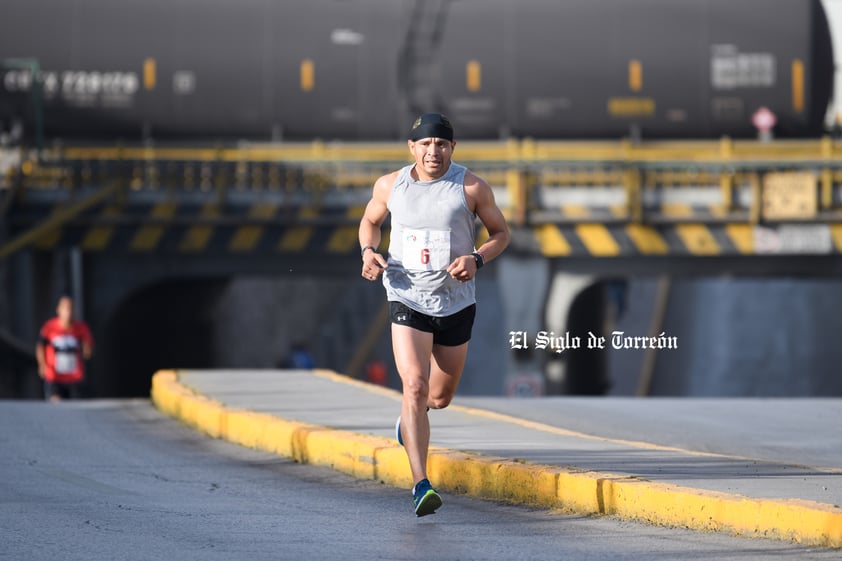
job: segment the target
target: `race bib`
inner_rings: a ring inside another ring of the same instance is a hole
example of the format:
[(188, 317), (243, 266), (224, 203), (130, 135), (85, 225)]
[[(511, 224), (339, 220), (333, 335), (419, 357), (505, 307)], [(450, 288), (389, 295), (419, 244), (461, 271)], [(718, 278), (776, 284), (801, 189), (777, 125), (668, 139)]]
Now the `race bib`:
[(450, 263), (450, 230), (426, 230), (404, 229), (403, 234), (403, 265), (407, 270), (428, 271), (445, 270)]
[(55, 356), (55, 372), (60, 375), (65, 374), (74, 374), (77, 368), (77, 357), (75, 352), (57, 352)]

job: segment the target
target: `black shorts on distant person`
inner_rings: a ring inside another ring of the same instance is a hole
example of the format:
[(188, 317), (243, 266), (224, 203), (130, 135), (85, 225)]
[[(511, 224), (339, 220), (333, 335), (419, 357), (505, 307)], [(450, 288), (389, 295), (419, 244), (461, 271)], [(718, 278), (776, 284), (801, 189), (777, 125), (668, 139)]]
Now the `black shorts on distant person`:
[(49, 401), (54, 395), (62, 399), (77, 399), (81, 396), (80, 391), (80, 384), (78, 383), (67, 384), (55, 382), (48, 382), (44, 381), (44, 398)]
[(457, 346), (470, 341), (476, 310), (476, 304), (472, 304), (460, 311), (448, 316), (438, 317), (427, 315), (412, 309), (400, 302), (390, 300), (389, 305), (391, 322), (395, 324), (407, 326), (421, 331), (433, 333), (433, 343), (448, 346)]

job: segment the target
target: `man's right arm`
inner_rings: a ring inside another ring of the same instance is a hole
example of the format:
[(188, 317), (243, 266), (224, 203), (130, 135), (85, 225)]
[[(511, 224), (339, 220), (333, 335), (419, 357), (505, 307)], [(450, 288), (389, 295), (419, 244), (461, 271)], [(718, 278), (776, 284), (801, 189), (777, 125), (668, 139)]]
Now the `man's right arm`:
[(42, 379), (45, 377), (46, 367), (45, 347), (42, 341), (38, 340), (40, 341), (36, 345), (35, 353), (38, 366), (38, 371), (39, 375)]
[(371, 199), (367, 205), (359, 227), (359, 241), (362, 253), (363, 269), (362, 276), (371, 280), (372, 272), (376, 278), (387, 264), (383, 256), (376, 252), (381, 240), (381, 227), (388, 213), (387, 203), (390, 191), (396, 177), (396, 171), (394, 173), (382, 176), (375, 182)]

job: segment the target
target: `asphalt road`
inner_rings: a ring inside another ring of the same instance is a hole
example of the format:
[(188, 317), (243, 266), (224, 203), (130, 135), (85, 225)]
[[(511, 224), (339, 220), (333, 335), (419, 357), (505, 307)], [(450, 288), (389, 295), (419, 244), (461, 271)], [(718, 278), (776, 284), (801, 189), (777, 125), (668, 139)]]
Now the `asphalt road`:
[(309, 466), (206, 438), (161, 415), (144, 400), (127, 401), (91, 401), (51, 405), (34, 402), (0, 402), (0, 559), (17, 561), (190, 560), (350, 560), (575, 560), (732, 559), (736, 560), (797, 559), (838, 559), (840, 551), (636, 524), (608, 517), (577, 517), (447, 495), (440, 513), (419, 519), (412, 515), (409, 492), (370, 481), (359, 481), (324, 468)]

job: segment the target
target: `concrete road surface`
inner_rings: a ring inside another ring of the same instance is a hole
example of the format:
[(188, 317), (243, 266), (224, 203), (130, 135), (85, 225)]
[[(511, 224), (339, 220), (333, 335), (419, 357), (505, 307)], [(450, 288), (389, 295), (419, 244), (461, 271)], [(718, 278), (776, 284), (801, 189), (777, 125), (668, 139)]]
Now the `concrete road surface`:
[(347, 477), (329, 469), (304, 465), (199, 435), (153, 409), (145, 400), (75, 402), (52, 405), (35, 402), (0, 402), (0, 559), (19, 561), (245, 560), (482, 560), (673, 559), (700, 560), (839, 559), (839, 550), (801, 547), (779, 542), (655, 527), (606, 517), (574, 517), (449, 495), (440, 513), (420, 519), (412, 515), (408, 491)]

